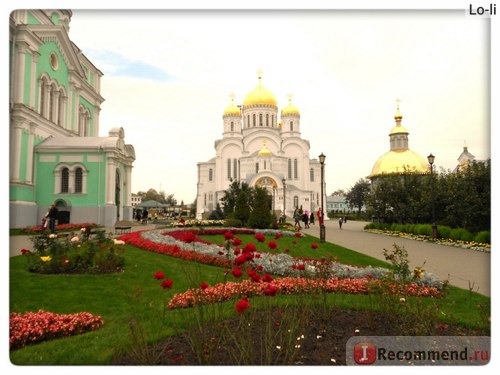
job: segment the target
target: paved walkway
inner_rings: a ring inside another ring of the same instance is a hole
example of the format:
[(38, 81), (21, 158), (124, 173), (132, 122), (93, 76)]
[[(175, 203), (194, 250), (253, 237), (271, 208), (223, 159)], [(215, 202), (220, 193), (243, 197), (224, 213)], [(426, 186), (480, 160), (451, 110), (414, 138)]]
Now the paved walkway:
[[(411, 269), (417, 266), (423, 266), (425, 270), (434, 274), (444, 280), (448, 279), (450, 284), (467, 290), (471, 289), (483, 295), (490, 296), (490, 253), (481, 252), (472, 250), (420, 241), (367, 232), (363, 230), (366, 222), (349, 221), (343, 224), (340, 230), (337, 220), (325, 221), (326, 235), (325, 240), (384, 261), (383, 249), (392, 250), (394, 243), (407, 249)], [(303, 229), (303, 232), (319, 238), (319, 228), (317, 224), (307, 229)]]
[[(490, 253), (481, 252), (448, 246), (379, 234), (364, 232), (363, 227), (368, 223), (351, 221), (344, 223), (341, 231), (336, 220), (325, 221), (326, 233), (326, 241), (334, 243), (384, 261), (383, 249), (391, 250), (394, 243), (404, 247), (408, 252), (410, 267), (422, 266), (425, 261), (424, 269), (435, 274), (443, 280), (449, 279), (450, 284), (467, 290), (471, 288), (482, 295), (490, 296)], [(10, 236), (10, 256), (19, 255), (22, 248), (32, 250), (32, 245), (28, 236)], [(303, 229), (304, 232), (319, 238), (319, 227), (316, 223), (309, 229)], [(131, 227), (134, 230), (154, 229), (155, 225), (139, 225)], [(106, 232), (114, 232), (114, 228), (108, 228)]]

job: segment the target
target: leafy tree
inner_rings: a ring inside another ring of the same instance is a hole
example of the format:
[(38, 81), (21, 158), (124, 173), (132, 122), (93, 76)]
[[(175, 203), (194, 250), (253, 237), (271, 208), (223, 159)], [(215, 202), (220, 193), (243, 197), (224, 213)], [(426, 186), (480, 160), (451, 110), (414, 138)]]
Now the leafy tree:
[(346, 195), (346, 202), (352, 207), (356, 207), (358, 210), (358, 216), (360, 216), (363, 205), (366, 205), (367, 198), (370, 191), (370, 182), (365, 179), (359, 179), (353, 187), (349, 191)]
[(247, 198), (247, 203), (251, 205), (252, 194), (253, 196), (253, 189), (245, 182), (241, 182), (236, 180), (231, 183), (228, 189), (224, 191), (224, 195), (221, 199), (223, 207), (222, 207), (225, 218), (233, 218), (235, 213), (236, 207), (236, 203), (240, 194), (243, 193)]
[(260, 187), (256, 187), (255, 190), (252, 208), (248, 222), (248, 226), (252, 228), (258, 228), (262, 229), (270, 227), (273, 220), (270, 207), (268, 193), (266, 189)]
[(236, 200), (234, 210), (232, 217), (240, 221), (242, 225), (246, 225), (250, 216), (251, 209), (249, 204), (250, 198), (248, 192), (241, 190), (238, 194)]
[(209, 219), (212, 220), (220, 220), (224, 219), (224, 214), (219, 203), (220, 202), (217, 202), (215, 210), (213, 210), (210, 214)]

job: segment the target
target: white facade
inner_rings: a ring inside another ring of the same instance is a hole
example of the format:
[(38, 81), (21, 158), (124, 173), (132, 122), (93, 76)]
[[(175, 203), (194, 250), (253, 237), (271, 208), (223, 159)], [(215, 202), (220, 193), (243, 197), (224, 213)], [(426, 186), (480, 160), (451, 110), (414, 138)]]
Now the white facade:
[(216, 206), (234, 180), (245, 182), (252, 186), (266, 187), (272, 199), (272, 209), (278, 215), (284, 210), (289, 218), (296, 207), (301, 207), (305, 210), (317, 211), (321, 204), (321, 165), (317, 159), (310, 159), (309, 155), (310, 145), (308, 141), (301, 138), (300, 112), (290, 101), (279, 113), (275, 96), (263, 86), (259, 77), (258, 86), (246, 96), (242, 105), (236, 105), (233, 99), (222, 115), (222, 139), (215, 140), (215, 157), (205, 162), (198, 162), (197, 204), (197, 218), (206, 217)]

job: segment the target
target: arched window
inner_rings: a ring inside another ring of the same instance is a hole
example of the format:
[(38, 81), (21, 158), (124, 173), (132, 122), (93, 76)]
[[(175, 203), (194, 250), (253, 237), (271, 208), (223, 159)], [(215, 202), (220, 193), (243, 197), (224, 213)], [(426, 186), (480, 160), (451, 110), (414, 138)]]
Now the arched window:
[(297, 179), (298, 177), (298, 159), (294, 159), (294, 179)]
[(247, 115), (247, 121), (246, 126), (247, 128), (250, 127), (250, 115)]
[(237, 179), (238, 175), (238, 166), (237, 159), (233, 159), (233, 178), (236, 179)]
[(260, 163), (256, 162), (255, 167), (255, 173), (258, 173), (259, 171), (259, 164)]
[(64, 167), (61, 171), (61, 185), (60, 192), (63, 193), (68, 193), (69, 191), (69, 169), (66, 167)]
[(269, 127), (269, 114), (266, 114), (266, 126)]
[(292, 179), (292, 160), (290, 159), (288, 159), (288, 179)]
[(312, 167), (310, 170), (310, 181), (313, 182), (314, 182), (314, 170)]
[(259, 126), (263, 126), (263, 116), (261, 112), (259, 115)]
[(231, 177), (231, 159), (227, 159), (227, 178), (230, 179)]
[(234, 130), (234, 123), (235, 122), (231, 121), (230, 126), (230, 131), (233, 132)]
[(255, 128), (256, 124), (256, 115), (254, 114), (252, 115), (253, 121), (253, 125)]
[(209, 173), (208, 177), (209, 181), (212, 181), (213, 179), (213, 169), (211, 168), (209, 169)]
[(299, 204), (299, 200), (298, 196), (294, 196), (293, 199), (293, 204), (295, 208), (298, 208)]
[(75, 193), (82, 193), (83, 191), (83, 172), (82, 168), (79, 167), (75, 169)]
[(290, 131), (294, 131), (294, 126), (293, 121), (290, 121)]

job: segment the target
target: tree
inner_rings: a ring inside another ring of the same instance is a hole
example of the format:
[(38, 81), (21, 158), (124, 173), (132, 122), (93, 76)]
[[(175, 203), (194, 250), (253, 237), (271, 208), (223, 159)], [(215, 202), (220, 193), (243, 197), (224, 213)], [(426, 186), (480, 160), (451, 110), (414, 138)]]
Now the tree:
[(240, 193), (244, 193), (244, 197), (242, 199), (246, 196), (247, 204), (251, 204), (253, 193), (253, 189), (245, 182), (241, 182), (236, 180), (231, 183), (228, 189), (224, 191), (224, 194), (221, 200), (223, 207), (222, 207), (225, 218), (230, 218), (234, 217), (235, 212), (236, 208), (236, 203), (240, 194)]
[(251, 208), (250, 208), (248, 191), (241, 190), (238, 194), (236, 200), (232, 217), (240, 221), (243, 226), (246, 225), (250, 216)]
[(367, 197), (370, 192), (370, 183), (368, 180), (360, 178), (356, 183), (349, 191), (346, 195), (346, 202), (352, 207), (356, 207), (358, 210), (358, 217), (361, 213), (362, 208), (366, 203)]
[(219, 203), (220, 202), (217, 202), (215, 210), (210, 213), (209, 220), (220, 220), (224, 219), (224, 214)]
[(258, 228), (262, 229), (270, 227), (273, 219), (269, 205), (269, 198), (268, 193), (266, 189), (260, 187), (256, 187), (254, 193), (254, 198), (252, 208), (248, 222), (248, 226), (252, 228)]

